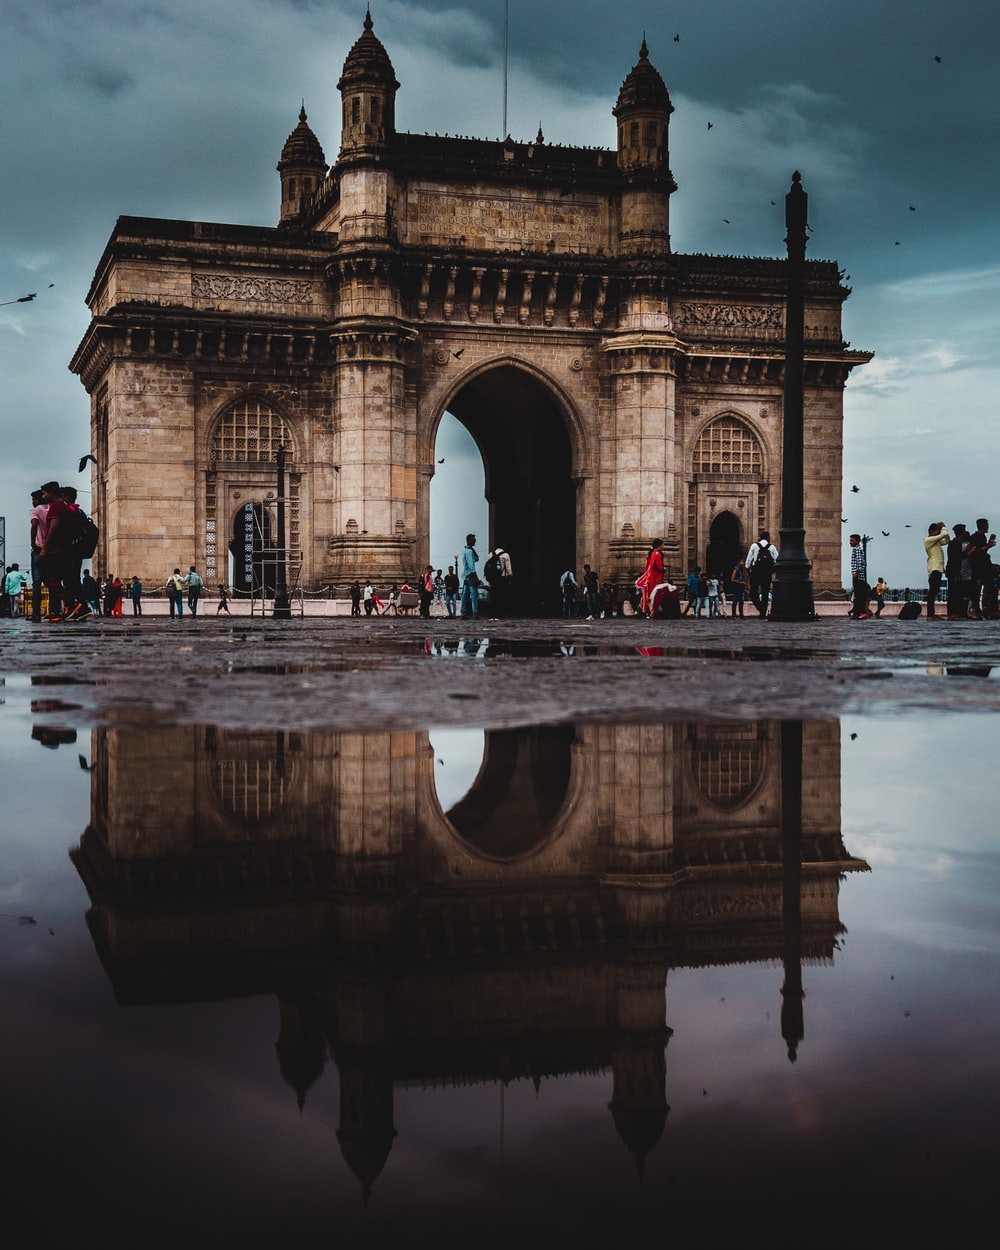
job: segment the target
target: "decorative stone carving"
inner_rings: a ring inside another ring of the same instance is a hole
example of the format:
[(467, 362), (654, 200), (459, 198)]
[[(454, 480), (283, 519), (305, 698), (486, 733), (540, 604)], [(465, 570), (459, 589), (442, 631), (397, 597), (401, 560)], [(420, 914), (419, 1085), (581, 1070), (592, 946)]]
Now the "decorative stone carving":
[(782, 309), (778, 306), (691, 303), (680, 305), (680, 320), (683, 325), (718, 329), (748, 331), (782, 331)]
[(229, 275), (193, 274), (192, 279), (192, 294), (197, 298), (205, 298), (219, 301), (226, 300), (277, 303), (313, 303), (314, 284), (310, 281), (273, 278), (240, 277)]

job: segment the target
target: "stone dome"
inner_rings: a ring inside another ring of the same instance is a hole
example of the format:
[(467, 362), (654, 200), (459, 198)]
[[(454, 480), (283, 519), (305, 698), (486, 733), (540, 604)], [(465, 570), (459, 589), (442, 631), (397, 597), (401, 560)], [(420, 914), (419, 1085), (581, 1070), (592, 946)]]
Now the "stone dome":
[(669, 112), (673, 110), (668, 91), (661, 75), (649, 60), (648, 49), (644, 38), (640, 49), (639, 60), (625, 79), (621, 88), (614, 113), (616, 116), (622, 109), (654, 109)]
[(326, 160), (321, 144), (307, 122), (307, 115), (303, 105), (300, 111), (298, 124), (288, 137), (281, 152), (281, 164), (305, 164), (326, 167)]
[(337, 85), (338, 91), (359, 84), (383, 83), (395, 91), (399, 86), (390, 59), (383, 45), (373, 33), (373, 23), (369, 10), (364, 20), (364, 31), (351, 49), (344, 63), (341, 77)]

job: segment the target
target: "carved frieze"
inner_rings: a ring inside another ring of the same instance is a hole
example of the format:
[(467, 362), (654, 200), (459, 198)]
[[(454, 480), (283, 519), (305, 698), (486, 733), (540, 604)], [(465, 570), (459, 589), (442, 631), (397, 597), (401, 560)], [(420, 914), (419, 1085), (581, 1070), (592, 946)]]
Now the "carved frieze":
[(687, 327), (715, 330), (763, 333), (774, 331), (780, 332), (782, 327), (782, 310), (780, 306), (735, 304), (685, 303), (679, 307), (679, 321)]
[(308, 304), (313, 302), (314, 286), (313, 281), (262, 277), (237, 276), (224, 274), (193, 274), (192, 279), (192, 292), (195, 297), (221, 301), (228, 300), (254, 302)]

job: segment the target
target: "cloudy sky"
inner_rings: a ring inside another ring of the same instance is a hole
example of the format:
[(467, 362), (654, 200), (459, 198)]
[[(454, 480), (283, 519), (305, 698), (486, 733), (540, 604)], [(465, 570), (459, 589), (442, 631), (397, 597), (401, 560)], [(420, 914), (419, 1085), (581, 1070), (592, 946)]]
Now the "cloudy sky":
[[(810, 257), (840, 261), (854, 292), (845, 309), (845, 337), (878, 355), (848, 385), (845, 429), (846, 527), (873, 534), (870, 571), (903, 586), (924, 581), (922, 538), (929, 520), (966, 521), (1000, 511), (996, 481), (1000, 251), (997, 242), (1000, 8), (991, 0), (718, 0), (509, 0), (508, 130), (517, 139), (532, 139), (540, 123), (548, 142), (614, 147), (613, 104), (644, 36), (676, 106), (670, 129), (671, 165), (680, 190), (672, 197), (671, 240), (676, 251), (783, 256), (782, 198), (795, 168), (810, 195)], [(66, 367), (88, 321), (84, 296), (118, 214), (276, 225), (280, 186), (274, 168), (302, 101), (329, 160), (336, 156), (339, 133), (338, 73), (365, 17), (360, 0), (6, 0), (0, 129), (6, 186), (0, 209), (1, 514), (7, 518), (7, 558), (25, 560), (28, 490), (48, 477), (89, 486), (75, 465), (89, 446), (89, 399)], [(396, 124), (403, 130), (501, 137), (504, 0), (372, 0), (372, 15), (400, 81)], [(6, 303), (36, 291), (32, 303)]]

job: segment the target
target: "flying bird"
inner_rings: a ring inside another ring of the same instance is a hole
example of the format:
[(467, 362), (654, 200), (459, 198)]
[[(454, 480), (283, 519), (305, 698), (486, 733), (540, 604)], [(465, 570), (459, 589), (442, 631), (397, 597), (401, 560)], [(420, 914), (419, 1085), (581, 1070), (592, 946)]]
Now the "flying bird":
[(461, 348), (457, 351), (452, 351), (451, 354), (455, 359), (460, 359), (465, 349)]
[(678, 33), (674, 35), (673, 40), (675, 42), (680, 42), (680, 34)]
[(729, 219), (722, 219), (725, 225), (726, 224), (731, 224)]
[(890, 532), (888, 531), (881, 531), (881, 532), (884, 536), (890, 536)]
[(843, 523), (847, 523), (848, 519), (849, 518), (844, 517), (841, 517), (841, 522)]
[(88, 453), (79, 459), (78, 472), (83, 472), (88, 460), (93, 462), (96, 467), (98, 462), (93, 455)]
[(909, 211), (912, 212), (916, 212), (916, 207), (912, 205), (909, 206)]
[(81, 754), (77, 756), (81, 770), (90, 772), (91, 768), (87, 761), (86, 756)]
[(440, 458), (438, 461), (439, 465), (440, 464), (445, 462), (445, 458)]
[(708, 122), (707, 123), (707, 129), (710, 130), (712, 129), (714, 124), (710, 121)]
[(942, 63), (942, 58), (939, 54), (934, 56), (934, 61), (939, 64)]
[(852, 493), (858, 493), (860, 492), (860, 488), (856, 485), (852, 485), (851, 489)]

